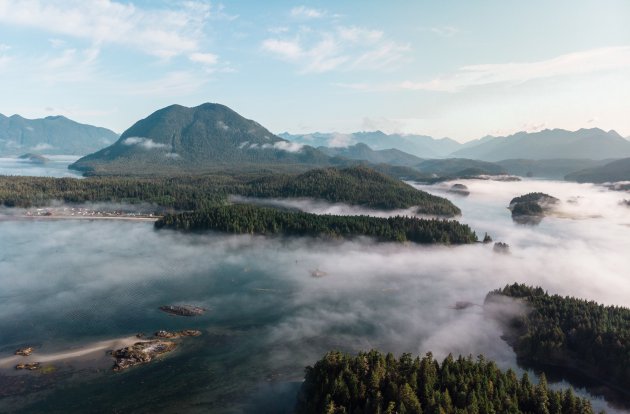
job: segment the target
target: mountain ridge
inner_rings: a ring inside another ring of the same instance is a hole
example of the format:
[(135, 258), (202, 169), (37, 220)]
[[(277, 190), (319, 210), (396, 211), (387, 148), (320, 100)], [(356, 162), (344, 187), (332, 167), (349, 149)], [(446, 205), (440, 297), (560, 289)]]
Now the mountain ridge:
[(0, 113), (0, 155), (18, 155), (26, 152), (55, 155), (84, 155), (97, 150), (113, 142), (118, 139), (118, 134), (106, 128), (80, 123), (61, 115), (54, 115), (43, 118), (28, 119), (17, 114), (6, 116)]

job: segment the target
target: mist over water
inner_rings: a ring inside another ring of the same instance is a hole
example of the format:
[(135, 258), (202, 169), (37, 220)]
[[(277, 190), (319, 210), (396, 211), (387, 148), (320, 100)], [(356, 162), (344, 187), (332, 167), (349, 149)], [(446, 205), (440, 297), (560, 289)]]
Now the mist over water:
[(49, 160), (43, 164), (34, 163), (28, 160), (24, 160), (14, 157), (0, 157), (0, 175), (21, 176), (38, 176), (61, 177), (68, 177), (81, 178), (82, 176), (78, 171), (68, 170), (67, 166), (81, 157), (76, 156), (65, 155), (44, 155)]
[[(491, 244), (453, 247), (381, 244), (365, 239), (334, 242), (300, 238), (270, 238), (213, 234), (191, 235), (168, 231), (155, 231), (150, 223), (86, 221), (0, 221), (0, 359), (23, 345), (34, 344), (42, 354), (157, 329), (201, 328), (203, 336), (182, 341), (180, 349), (162, 360), (118, 374), (109, 371), (109, 360), (96, 364), (105, 370), (86, 369), (58, 380), (65, 386), (37, 393), (0, 398), (0, 408), (22, 412), (85, 410), (87, 396), (94, 404), (124, 411), (148, 409), (158, 412), (288, 412), (305, 368), (332, 348), (352, 352), (377, 348), (386, 352), (423, 354), (431, 350), (439, 359), (449, 354), (483, 354), (505, 368), (517, 368), (513, 352), (500, 338), (500, 328), (476, 305), (460, 311), (452, 308), (458, 300), (481, 305), (487, 292), (516, 281), (542, 286), (550, 292), (583, 297), (607, 304), (630, 306), (630, 236), (630, 209), (618, 203), (629, 196), (597, 186), (547, 181), (505, 182), (466, 180), (471, 196), (463, 197), (445, 193), (452, 183), (418, 187), (449, 198), (464, 211), (460, 220), (470, 225), (481, 238), (485, 232), (511, 246), (510, 255), (493, 253)], [(559, 210), (536, 226), (515, 225), (506, 207), (512, 197), (535, 191), (545, 192), (562, 200)], [(161, 304), (195, 304), (209, 309), (205, 315), (194, 318), (170, 317), (157, 309)], [(345, 213), (354, 211), (348, 206), (329, 206), (302, 200), (297, 208), (318, 213), (341, 207)], [(630, 412), (609, 407), (600, 397), (593, 404), (610, 412)], [(0, 370), (0, 379), (18, 374), (10, 370)], [(314, 270), (325, 272), (325, 277), (311, 277)], [(64, 362), (63, 368), (81, 364), (77, 362)]]

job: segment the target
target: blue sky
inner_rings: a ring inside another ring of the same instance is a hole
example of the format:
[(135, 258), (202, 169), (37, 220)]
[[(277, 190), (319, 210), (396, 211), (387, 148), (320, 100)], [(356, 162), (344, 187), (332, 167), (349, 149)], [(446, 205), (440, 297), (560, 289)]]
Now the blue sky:
[(81, 122), (107, 127), (120, 132), (155, 110), (173, 103), (192, 106), (205, 102), (220, 102), (276, 132), (345, 132), (380, 129), (387, 132), (418, 133), (464, 141), (488, 134), (496, 135), (550, 128), (598, 127), (630, 136), (630, 0), (572, 1), (336, 1), (304, 2), (286, 1), (116, 1), (0, 0), (0, 113), (10, 115), (16, 113), (30, 118), (61, 114)]

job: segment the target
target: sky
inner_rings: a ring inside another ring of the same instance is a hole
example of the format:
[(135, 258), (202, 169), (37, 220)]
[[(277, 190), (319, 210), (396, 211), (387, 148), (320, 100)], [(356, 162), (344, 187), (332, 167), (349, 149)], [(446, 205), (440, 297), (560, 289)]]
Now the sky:
[(214, 1), (30, 0), (0, 0), (0, 113), (35, 118), (61, 114), (80, 122), (106, 127), (120, 133), (140, 119), (169, 104), (195, 106), (205, 102), (222, 103), (276, 133), (349, 132), (380, 129), (388, 133), (411, 133), (453, 138), (461, 142), (485, 136), (554, 128), (576, 129), (597, 127), (630, 136), (630, 23), (630, 0), (436, 1), (401, 0), (393, 2), (367, 1)]

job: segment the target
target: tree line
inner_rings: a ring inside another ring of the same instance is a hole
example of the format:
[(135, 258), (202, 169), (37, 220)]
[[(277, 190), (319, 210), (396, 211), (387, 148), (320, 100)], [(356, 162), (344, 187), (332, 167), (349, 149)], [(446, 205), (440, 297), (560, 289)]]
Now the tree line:
[(312, 366), (306, 368), (304, 381), (299, 392), (296, 410), (297, 414), (405, 414), (514, 413), (543, 414), (588, 414), (593, 412), (590, 402), (575, 395), (571, 389), (560, 390), (550, 389), (543, 374), (538, 384), (534, 384), (525, 372), (519, 379), (513, 370), (501, 371), (495, 363), (480, 356), (475, 360), (471, 356), (454, 358), (451, 354), (440, 363), (429, 353), (422, 358), (404, 354), (397, 359), (390, 352), (386, 355), (373, 350), (352, 356), (338, 352), (329, 352)]
[(55, 200), (70, 203), (99, 202), (153, 203), (159, 206), (179, 210), (198, 210), (226, 203), (229, 194), (256, 197), (305, 197), (387, 210), (408, 208), (418, 206), (418, 213), (451, 216), (459, 214), (459, 209), (447, 200), (416, 189), (404, 183), (362, 166), (343, 169), (328, 168), (309, 171), (302, 174), (262, 173), (252, 174), (219, 174), (199, 176), (157, 177), (90, 177), (86, 179), (0, 176), (0, 204), (9, 207), (23, 207), (44, 206)]
[(489, 293), (485, 302), (492, 301), (498, 295), (514, 298), (525, 302), (529, 307), (529, 311), (510, 320), (505, 325), (506, 336), (521, 361), (532, 363), (559, 366), (578, 371), (622, 390), (630, 390), (630, 309), (617, 306), (604, 306), (593, 301), (556, 295), (550, 295), (541, 288), (518, 284), (513, 284)]
[(454, 244), (475, 243), (478, 237), (468, 226), (455, 221), (432, 219), (421, 219), (414, 217), (400, 217), (383, 218), (367, 216), (350, 216), (320, 215), (302, 212), (286, 211), (251, 205), (232, 204), (213, 207), (205, 210), (175, 214), (167, 214), (155, 223), (157, 229), (167, 228), (188, 231), (212, 230), (237, 234), (247, 234), (349, 238), (360, 236), (369, 236), (381, 241)]

